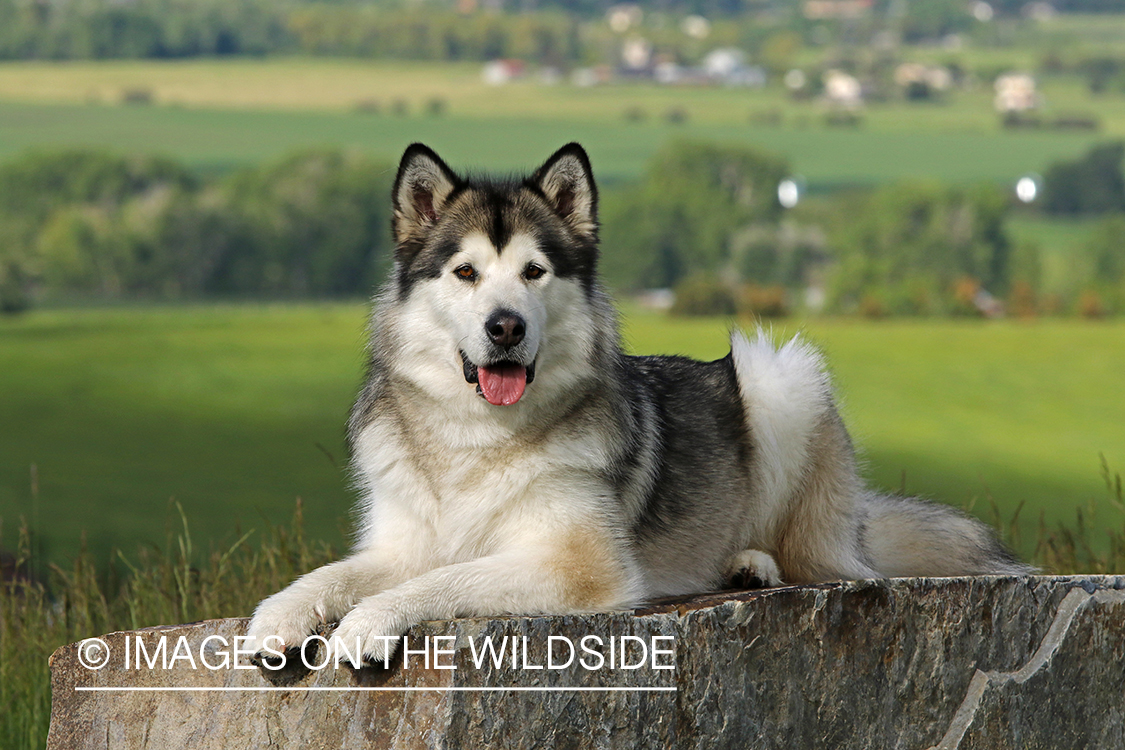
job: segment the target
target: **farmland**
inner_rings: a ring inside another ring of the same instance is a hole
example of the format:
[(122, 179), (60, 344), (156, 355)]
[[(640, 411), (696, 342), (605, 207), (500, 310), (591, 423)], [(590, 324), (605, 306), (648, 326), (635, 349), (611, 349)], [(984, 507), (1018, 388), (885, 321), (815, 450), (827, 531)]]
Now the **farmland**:
[[(526, 169), (563, 142), (578, 140), (588, 147), (600, 176), (611, 181), (634, 179), (655, 150), (671, 138), (690, 138), (757, 146), (784, 155), (814, 189), (918, 177), (963, 182), (986, 180), (1005, 183), (1082, 152), (1099, 134), (1049, 131), (1007, 132), (1000, 130), (987, 86), (958, 93), (948, 103), (908, 104), (901, 101), (870, 105), (859, 128), (825, 128), (822, 107), (818, 102), (792, 102), (777, 89), (737, 90), (709, 87), (662, 87), (650, 84), (611, 85), (586, 88), (527, 80), (496, 88), (481, 83), (478, 65), (280, 59), (263, 61), (0, 63), (0, 160), (31, 147), (100, 146), (120, 151), (168, 154), (205, 170), (225, 171), (302, 147), (323, 144), (359, 149), (393, 160), (410, 141), (423, 140), (457, 163), (499, 170)], [(1045, 89), (1060, 111), (1074, 111), (1090, 106), (1080, 82), (1064, 79)], [(1096, 101), (1105, 134), (1125, 134), (1125, 98), (1115, 97)], [(123, 96), (142, 91), (150, 104), (121, 104)], [(678, 109), (687, 114), (685, 123), (668, 123), (666, 113)], [(778, 125), (764, 125), (756, 119), (765, 114), (778, 118)], [(442, 101), (442, 115), (428, 113), (432, 102)], [(639, 119), (627, 122), (626, 110)]]
[[(364, 309), (359, 303), (47, 310), (0, 322), (0, 476), (0, 512), (8, 545), (21, 515), (41, 534), (48, 559), (63, 559), (77, 550), (82, 534), (96, 553), (163, 539), (170, 497), (183, 504), (199, 547), (289, 517), (296, 497), (303, 498), (309, 534), (341, 544), (351, 501), (344, 468), (343, 421), (361, 377)], [(812, 320), (800, 327), (828, 352), (846, 415), (873, 479), (881, 487), (936, 497), (988, 517), (990, 495), (1007, 516), (1023, 501), (1022, 520), (1073, 520), (1074, 506), (1105, 497), (1099, 473), (1099, 453), (1119, 472), (1125, 464), (1125, 405), (1118, 396), (1125, 363), (1123, 324), (1070, 321), (994, 322)], [(627, 305), (625, 336), (631, 351), (723, 356), (729, 321), (671, 319)], [(778, 333), (796, 331), (797, 323), (777, 324)], [(31, 466), (38, 482), (33, 497)]]

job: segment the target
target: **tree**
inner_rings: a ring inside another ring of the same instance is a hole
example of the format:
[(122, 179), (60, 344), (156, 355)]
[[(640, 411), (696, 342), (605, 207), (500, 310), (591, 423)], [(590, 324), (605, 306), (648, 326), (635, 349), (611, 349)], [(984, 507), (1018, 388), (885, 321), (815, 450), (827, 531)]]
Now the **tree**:
[(957, 282), (969, 279), (993, 294), (1005, 294), (1010, 278), (1010, 242), (1003, 227), (1009, 201), (992, 185), (970, 188), (946, 186), (934, 183), (905, 183), (891, 186), (842, 201), (829, 243), (835, 262), (831, 278), (830, 305), (845, 311), (858, 309), (864, 299), (876, 300), (891, 313), (924, 314), (945, 310), (950, 291)]
[(1046, 212), (1056, 214), (1098, 214), (1125, 209), (1125, 176), (1122, 171), (1122, 163), (1125, 156), (1125, 143), (1115, 142), (1093, 147), (1086, 155), (1076, 161), (1055, 163), (1047, 170), (1044, 180), (1044, 194), (1043, 207)]
[(603, 274), (611, 283), (624, 288), (672, 287), (681, 279), (699, 272), (717, 273), (731, 261), (731, 241), (736, 231), (759, 222), (774, 223), (782, 210), (776, 200), (777, 185), (788, 171), (786, 162), (774, 156), (739, 147), (687, 142), (678, 142), (663, 149), (651, 161), (640, 183), (608, 195), (603, 208)]

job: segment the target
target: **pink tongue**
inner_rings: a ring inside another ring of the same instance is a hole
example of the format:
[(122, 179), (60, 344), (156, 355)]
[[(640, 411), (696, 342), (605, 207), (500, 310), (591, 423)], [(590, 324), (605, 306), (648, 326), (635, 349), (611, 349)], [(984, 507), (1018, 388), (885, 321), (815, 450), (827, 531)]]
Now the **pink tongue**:
[(525, 390), (527, 378), (527, 372), (526, 367), (517, 365), (499, 365), (490, 367), (478, 366), (478, 379), (484, 396), (489, 403), (495, 405), (512, 405), (518, 402)]

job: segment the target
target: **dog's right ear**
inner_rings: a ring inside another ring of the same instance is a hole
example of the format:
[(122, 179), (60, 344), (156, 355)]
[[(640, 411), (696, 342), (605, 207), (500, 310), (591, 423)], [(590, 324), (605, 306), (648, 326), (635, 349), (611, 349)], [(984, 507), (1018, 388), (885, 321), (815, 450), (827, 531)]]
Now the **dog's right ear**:
[(434, 151), (420, 143), (413, 143), (404, 152), (393, 187), (393, 231), (396, 242), (400, 247), (413, 241), (419, 241), (438, 220), (451, 194), (460, 182), (459, 178)]

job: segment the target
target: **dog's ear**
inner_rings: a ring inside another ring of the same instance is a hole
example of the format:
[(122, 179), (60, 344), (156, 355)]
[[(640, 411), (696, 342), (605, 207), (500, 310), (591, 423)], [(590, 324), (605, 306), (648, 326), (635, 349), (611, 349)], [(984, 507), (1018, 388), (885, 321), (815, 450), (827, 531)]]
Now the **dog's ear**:
[(422, 143), (413, 143), (404, 152), (393, 187), (393, 231), (396, 242), (401, 245), (418, 239), (437, 222), (451, 194), (460, 181), (456, 175), (436, 153)]
[(530, 182), (542, 192), (555, 210), (577, 234), (595, 239), (597, 232), (597, 190), (589, 160), (585, 150), (577, 143), (571, 142), (555, 152), (531, 177)]

